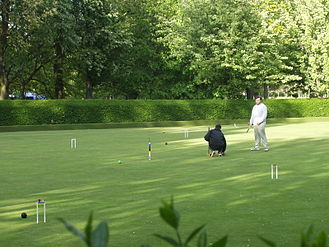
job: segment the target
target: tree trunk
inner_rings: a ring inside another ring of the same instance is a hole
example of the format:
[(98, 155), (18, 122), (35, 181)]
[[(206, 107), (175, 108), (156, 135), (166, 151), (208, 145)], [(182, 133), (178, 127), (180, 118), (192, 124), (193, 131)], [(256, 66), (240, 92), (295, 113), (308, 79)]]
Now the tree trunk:
[(8, 99), (9, 95), (8, 94), (8, 83), (6, 82), (6, 78), (5, 78), (1, 75), (0, 81), (1, 79), (0, 86), (0, 100), (4, 100)]
[(62, 65), (60, 62), (56, 62), (53, 67), (54, 68), (55, 80), (55, 99), (63, 99), (64, 97), (64, 87), (63, 72)]
[(8, 99), (9, 89), (9, 82), (6, 71), (5, 64), (5, 50), (7, 46), (8, 39), (9, 17), (10, 1), (8, 0), (2, 0), (0, 12), (1, 12), (1, 23), (0, 44), (0, 100), (3, 100)]
[(254, 97), (254, 92), (251, 88), (247, 88), (246, 91), (247, 99), (253, 99)]
[(264, 87), (264, 99), (267, 99), (269, 96), (269, 85), (265, 84), (263, 85)]
[(25, 98), (26, 87), (25, 86), (25, 81), (23, 82), (22, 83), (20, 90), (20, 98), (23, 99)]
[(63, 99), (64, 97), (64, 88), (63, 69), (63, 58), (64, 56), (61, 45), (59, 42), (56, 42), (55, 45), (56, 58), (53, 68), (55, 76), (55, 99)]
[(86, 97), (84, 98), (88, 99), (92, 99), (93, 97), (93, 84), (92, 80), (89, 75), (87, 70), (86, 83)]
[(5, 70), (5, 66), (3, 61), (3, 57), (0, 50), (0, 100), (4, 100), (8, 99), (9, 95), (8, 90), (9, 92), (9, 82), (7, 76), (7, 74)]

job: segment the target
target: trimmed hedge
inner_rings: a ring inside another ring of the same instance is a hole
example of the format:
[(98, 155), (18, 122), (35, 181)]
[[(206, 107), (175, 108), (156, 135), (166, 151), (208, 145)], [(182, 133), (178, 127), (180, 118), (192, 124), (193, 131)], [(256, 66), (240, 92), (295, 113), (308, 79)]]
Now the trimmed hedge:
[[(180, 121), (203, 120), (234, 119), (249, 119), (254, 100), (40, 100), (24, 101), (14, 100), (12, 101), (0, 101), (0, 126), (23, 125), (64, 124), (99, 123), (130, 122)], [(329, 99), (270, 99), (263, 102), (268, 106), (269, 118), (315, 117), (329, 117)]]

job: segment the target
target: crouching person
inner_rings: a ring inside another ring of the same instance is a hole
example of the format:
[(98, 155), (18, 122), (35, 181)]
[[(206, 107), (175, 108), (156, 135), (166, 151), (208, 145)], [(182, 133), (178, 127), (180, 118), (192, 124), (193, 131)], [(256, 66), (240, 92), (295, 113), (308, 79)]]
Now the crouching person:
[(212, 157), (215, 153), (216, 150), (218, 153), (219, 158), (220, 157), (225, 154), (226, 148), (226, 140), (224, 135), (221, 130), (221, 125), (219, 124), (217, 124), (214, 129), (208, 131), (204, 138), (208, 143), (209, 144), (209, 148), (211, 151), (211, 155)]

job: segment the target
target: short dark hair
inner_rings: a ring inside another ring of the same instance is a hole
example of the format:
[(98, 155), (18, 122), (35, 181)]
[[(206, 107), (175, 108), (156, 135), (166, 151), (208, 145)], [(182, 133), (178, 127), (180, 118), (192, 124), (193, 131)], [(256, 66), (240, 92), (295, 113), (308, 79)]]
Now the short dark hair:
[(258, 99), (263, 100), (261, 96), (256, 96), (255, 99), (256, 99), (260, 98)]
[(216, 124), (215, 128), (217, 129), (221, 129), (221, 125), (220, 124)]

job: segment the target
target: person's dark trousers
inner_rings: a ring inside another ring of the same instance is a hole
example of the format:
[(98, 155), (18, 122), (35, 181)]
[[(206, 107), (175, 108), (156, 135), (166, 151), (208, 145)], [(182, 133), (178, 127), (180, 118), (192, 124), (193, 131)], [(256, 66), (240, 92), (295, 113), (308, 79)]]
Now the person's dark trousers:
[(217, 145), (215, 146), (211, 145), (210, 148), (211, 150), (220, 152), (224, 153), (226, 150), (226, 144), (225, 143), (221, 145)]

